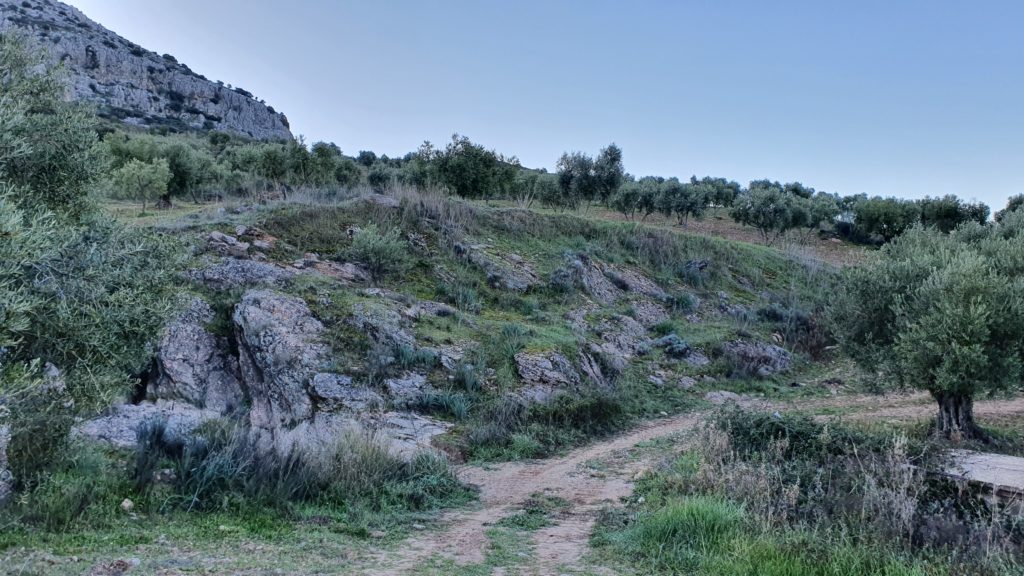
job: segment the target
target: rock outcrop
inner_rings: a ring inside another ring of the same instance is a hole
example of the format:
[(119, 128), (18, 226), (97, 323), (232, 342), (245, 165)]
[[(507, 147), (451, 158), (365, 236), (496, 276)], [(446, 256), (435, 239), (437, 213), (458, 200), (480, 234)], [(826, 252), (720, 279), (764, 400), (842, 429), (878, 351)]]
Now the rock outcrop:
[(160, 338), (156, 360), (156, 376), (147, 389), (147, 396), (152, 400), (178, 400), (206, 409), (225, 414), (232, 412), (241, 407), (244, 399), (239, 378), (238, 361), (229, 354), (227, 338), (214, 336), (205, 328), (213, 319), (213, 312), (208, 304), (200, 298), (194, 298), (187, 311), (165, 329)]
[(223, 291), (241, 287), (262, 286), (276, 287), (295, 276), (296, 272), (269, 263), (231, 258), (226, 258), (221, 261), (207, 267), (191, 270), (188, 274), (191, 279), (214, 290)]
[(730, 360), (737, 369), (743, 373), (761, 378), (765, 378), (788, 370), (791, 365), (792, 357), (789, 352), (778, 346), (762, 342), (739, 340), (722, 344), (722, 351), (726, 358)]
[(162, 56), (138, 46), (89, 19), (78, 9), (54, 0), (0, 1), (0, 30), (12, 28), (22, 30), (34, 37), (49, 51), (54, 62), (63, 62), (69, 77), (69, 98), (96, 104), (101, 115), (139, 126), (161, 126), (224, 131), (254, 138), (290, 140), (292, 136), (286, 117), (244, 90), (206, 79), (169, 55)]
[(487, 276), (488, 284), (494, 287), (517, 292), (524, 292), (540, 283), (540, 279), (534, 271), (531, 265), (520, 256), (516, 254), (507, 254), (497, 255), (490, 253), (486, 250), (487, 246), (480, 244), (460, 244), (454, 245), (454, 251), (468, 261), (483, 270)]
[(307, 389), (307, 384), (325, 361), (326, 347), (317, 341), (324, 329), (323, 325), (312, 316), (306, 304), (302, 300), (267, 290), (250, 290), (242, 297), (233, 314), (239, 351), (239, 360), (243, 379), (251, 397), (250, 420), (253, 427), (273, 432), (278, 429), (292, 427), (313, 417), (314, 403)]
[(531, 402), (543, 402), (562, 392), (573, 390), (581, 384), (580, 377), (570, 360), (560, 353), (556, 352), (539, 353), (521, 352), (515, 355), (515, 361), (518, 373), (525, 385), (518, 393), (522, 398)]
[(147, 423), (160, 422), (164, 423), (164, 439), (171, 442), (185, 442), (201, 424), (219, 418), (222, 414), (216, 410), (205, 410), (186, 402), (159, 400), (155, 402), (146, 402), (138, 404), (123, 404), (112, 408), (101, 416), (76, 424), (72, 430), (72, 435), (106, 443), (116, 448), (129, 449), (136, 446), (139, 429)]
[(646, 354), (650, 349), (651, 342), (644, 327), (633, 318), (622, 315), (618, 315), (603, 321), (594, 327), (594, 331), (600, 336), (601, 342), (591, 344), (591, 351), (601, 355), (605, 360), (607, 365), (615, 371), (622, 371), (633, 357)]
[(556, 285), (577, 286), (599, 303), (605, 305), (613, 304), (628, 293), (644, 296), (658, 300), (665, 300), (669, 295), (652, 280), (633, 270), (604, 263), (583, 254), (567, 254), (566, 265), (552, 273), (551, 282)]

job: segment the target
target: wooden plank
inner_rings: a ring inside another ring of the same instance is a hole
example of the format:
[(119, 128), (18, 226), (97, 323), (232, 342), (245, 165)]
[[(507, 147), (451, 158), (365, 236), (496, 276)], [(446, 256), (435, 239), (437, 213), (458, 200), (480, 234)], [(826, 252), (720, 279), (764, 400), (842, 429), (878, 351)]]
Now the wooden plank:
[(952, 450), (951, 455), (951, 463), (947, 465), (943, 473), (949, 477), (987, 486), (998, 496), (1005, 497), (1024, 496), (1024, 458), (1004, 455), (978, 452), (966, 450)]

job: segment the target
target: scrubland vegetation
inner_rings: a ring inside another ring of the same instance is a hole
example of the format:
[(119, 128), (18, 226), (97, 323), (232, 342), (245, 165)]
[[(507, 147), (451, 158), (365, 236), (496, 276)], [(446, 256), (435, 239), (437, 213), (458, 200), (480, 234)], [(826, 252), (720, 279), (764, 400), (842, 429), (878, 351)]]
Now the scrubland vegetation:
[[(794, 183), (755, 181), (745, 187), (724, 178), (633, 177), (624, 171), (623, 151), (612, 143), (596, 155), (566, 152), (550, 175), (456, 135), (442, 150), (429, 144), (395, 160), (365, 150), (349, 157), (331, 143), (255, 142), (224, 134), (146, 132), (99, 122), (89, 110), (63, 101), (59, 70), (41, 71), (39, 56), (17, 35), (0, 40), (0, 267), (0, 441), (5, 435), (10, 494), (0, 493), (0, 551), (46, 545), (60, 552), (151, 543), (158, 533), (139, 524), (163, 522), (173, 534), (196, 527), (201, 538), (230, 538), (209, 526), (238, 523), (249, 537), (295, 535), (313, 521), (352, 541), (406, 534), (436, 510), (468, 504), (475, 492), (458, 482), (450, 461), (485, 463), (548, 457), (659, 416), (708, 408), (707, 393), (728, 390), (764, 400), (828, 396), (826, 381), (842, 380), (845, 389), (924, 389), (939, 405), (934, 426), (910, 437), (791, 414), (723, 411), (640, 481), (628, 506), (605, 511), (592, 538), (597, 560), (627, 572), (665, 574), (1001, 574), (1021, 571), (1022, 518), (927, 474), (949, 445), (1017, 451), (972, 418), (972, 402), (983, 395), (1020, 393), (1024, 363), (1024, 213), (1020, 196), (989, 220), (989, 208), (950, 197), (919, 200), (837, 196)], [(238, 225), (258, 228), (276, 242), (259, 255), (282, 267), (315, 253), (317, 263), (355, 264), (369, 276), (357, 286), (323, 275), (295, 275), (280, 289), (301, 299), (320, 323), (334, 365), (369, 389), (413, 371), (424, 375), (432, 388), (389, 406), (431, 416), (451, 427), (434, 441), (438, 451), (403, 460), (366, 435), (342, 436), (318, 454), (269, 455), (256, 449), (242, 421), (228, 416), (204, 425), (201, 441), (175, 442), (159, 420), (140, 428), (133, 451), (98, 446), (68, 434), (74, 423), (134, 397), (151, 374), (157, 335), (194, 294), (209, 299), (216, 315), (208, 330), (238, 347), (229, 319), (241, 291), (213, 289), (184, 281), (186, 272), (207, 264), (200, 248), (211, 231), (230, 235)], [(423, 302), (444, 304), (443, 313), (417, 318), (412, 345), (381, 345), (348, 320), (382, 293), (404, 307)], [(574, 382), (572, 392), (533, 402), (523, 390), (523, 356), (598, 366)], [(847, 268), (797, 257), (777, 247), (822, 238), (864, 244), (866, 264)], [(728, 351), (734, 341), (770, 342), (794, 357), (790, 371), (770, 373)], [(756, 230), (764, 246), (693, 234), (687, 228), (710, 211)], [(565, 503), (540, 499), (503, 528), (534, 530)], [(630, 273), (650, 282), (663, 316), (649, 322)], [(621, 341), (622, 323), (641, 325), (642, 344)], [(596, 304), (595, 282), (606, 282), (618, 296)], [(622, 213), (628, 223), (596, 217), (596, 206)], [(646, 226), (655, 213), (674, 226)], [(699, 351), (708, 362), (683, 362)], [(506, 267), (526, 277), (505, 279)]]
[(606, 510), (592, 539), (599, 553), (648, 574), (837, 574), (862, 575), (1003, 574), (1019, 573), (1020, 516), (1011, 509), (992, 509), (941, 479), (927, 475), (926, 470), (942, 457), (934, 445), (902, 435), (812, 419), (806, 416), (757, 414), (731, 409), (718, 412), (691, 440), (691, 448), (668, 457), (638, 483), (636, 497), (627, 507)]

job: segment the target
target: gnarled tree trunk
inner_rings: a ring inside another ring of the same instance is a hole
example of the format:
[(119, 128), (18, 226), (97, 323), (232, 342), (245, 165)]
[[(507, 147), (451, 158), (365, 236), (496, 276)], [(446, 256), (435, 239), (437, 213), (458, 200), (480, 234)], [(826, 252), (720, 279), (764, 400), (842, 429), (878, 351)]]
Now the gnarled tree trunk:
[(933, 396), (938, 403), (939, 411), (936, 420), (936, 430), (948, 438), (955, 441), (971, 439), (979, 439), (983, 440), (988, 437), (981, 428), (976, 425), (973, 415), (973, 399), (968, 395), (948, 393), (934, 393)]

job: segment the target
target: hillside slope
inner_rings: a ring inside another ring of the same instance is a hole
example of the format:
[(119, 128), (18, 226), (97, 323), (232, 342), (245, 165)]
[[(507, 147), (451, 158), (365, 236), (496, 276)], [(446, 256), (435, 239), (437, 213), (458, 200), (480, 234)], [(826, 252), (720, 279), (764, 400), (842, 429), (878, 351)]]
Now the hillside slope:
[(292, 139), (286, 116), (262, 103), (246, 91), (206, 79), (168, 55), (160, 56), (121, 37), (88, 18), (75, 8), (53, 0), (0, 0), (0, 31), (12, 28), (26, 31), (48, 49), (53, 59), (63, 62), (69, 72), (69, 96), (73, 99), (97, 104), (101, 116), (121, 120), (130, 124), (145, 126), (169, 125), (182, 128), (219, 130), (259, 139)]

